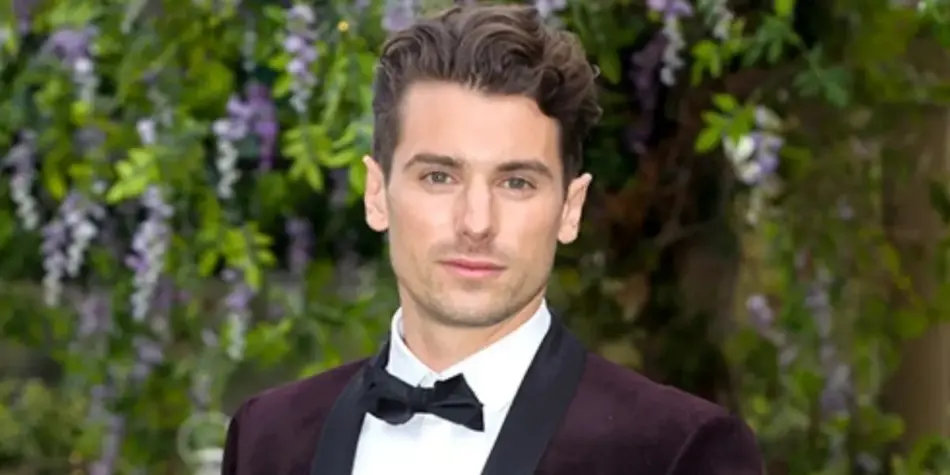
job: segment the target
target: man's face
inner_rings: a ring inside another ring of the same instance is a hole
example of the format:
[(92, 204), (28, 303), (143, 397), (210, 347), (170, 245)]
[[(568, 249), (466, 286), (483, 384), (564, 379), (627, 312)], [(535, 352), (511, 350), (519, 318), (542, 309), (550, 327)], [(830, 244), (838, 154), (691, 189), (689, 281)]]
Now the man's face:
[(544, 115), (531, 99), (518, 96), (491, 96), (451, 83), (428, 82), (414, 84), (406, 93), (401, 106), (401, 130), (388, 182), (375, 160), (365, 159), (368, 170), (365, 201), (367, 223), (378, 232), (388, 231), (392, 266), (398, 281), (402, 305), (407, 310), (452, 326), (480, 327), (500, 323), (543, 295), (553, 264), (557, 242), (568, 243), (575, 239), (590, 178), (588, 174), (573, 180), (565, 193), (560, 155), (560, 138), (556, 121)]

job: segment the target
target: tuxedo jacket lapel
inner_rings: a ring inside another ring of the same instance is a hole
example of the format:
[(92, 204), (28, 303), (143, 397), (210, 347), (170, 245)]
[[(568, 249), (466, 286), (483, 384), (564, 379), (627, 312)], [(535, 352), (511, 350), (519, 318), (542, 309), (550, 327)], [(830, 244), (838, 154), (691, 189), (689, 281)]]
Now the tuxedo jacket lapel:
[(364, 409), (361, 403), (361, 397), (367, 366), (363, 366), (349, 382), (334, 404), (324, 423), (310, 470), (310, 475), (351, 475), (355, 455), (365, 413)]
[(535, 472), (552, 438), (561, 424), (574, 397), (584, 371), (587, 353), (582, 344), (557, 320), (553, 320), (550, 328), (527, 372), (514, 400), (482, 473), (484, 475), (531, 475)]
[(372, 358), (368, 359), (350, 380), (332, 407), (323, 426), (311, 466), (310, 475), (351, 475), (363, 422), (366, 414), (366, 407), (363, 400), (367, 374), (368, 370), (375, 366), (385, 366), (388, 361), (390, 340), (389, 334), (383, 339), (380, 349)]

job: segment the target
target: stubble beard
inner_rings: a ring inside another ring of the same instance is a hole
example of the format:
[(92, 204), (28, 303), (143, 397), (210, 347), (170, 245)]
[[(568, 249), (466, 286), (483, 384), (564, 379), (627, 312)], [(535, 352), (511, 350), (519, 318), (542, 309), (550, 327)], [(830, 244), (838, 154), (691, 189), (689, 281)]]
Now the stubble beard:
[[(424, 317), (446, 327), (472, 329), (487, 328), (499, 325), (513, 318), (536, 297), (537, 292), (543, 289), (533, 289), (529, 292), (525, 292), (526, 288), (522, 285), (507, 286), (501, 291), (491, 292), (490, 298), (485, 305), (471, 306), (460, 304), (456, 301), (466, 298), (462, 296), (454, 296), (437, 286), (429, 286), (429, 290), (423, 295), (412, 295)], [(485, 302), (486, 296), (477, 296), (476, 299)]]

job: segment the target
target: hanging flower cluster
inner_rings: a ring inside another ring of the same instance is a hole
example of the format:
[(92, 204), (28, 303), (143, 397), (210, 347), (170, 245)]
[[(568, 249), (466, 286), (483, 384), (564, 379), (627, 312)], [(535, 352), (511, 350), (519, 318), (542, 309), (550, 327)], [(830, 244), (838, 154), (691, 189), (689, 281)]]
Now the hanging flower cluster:
[(92, 27), (84, 30), (66, 29), (57, 31), (50, 37), (47, 48), (53, 52), (63, 63), (70, 72), (73, 82), (78, 91), (78, 100), (91, 105), (99, 85), (99, 79), (96, 73), (95, 63), (92, 54), (92, 42), (97, 33)]
[(222, 277), (231, 285), (231, 290), (224, 300), (224, 305), (226, 309), (227, 335), (228, 344), (226, 351), (229, 357), (235, 361), (239, 361), (243, 358), (246, 341), (246, 333), (251, 314), (250, 305), (255, 293), (245, 282), (241, 273), (233, 269), (227, 269)]
[(285, 52), (289, 54), (291, 58), (287, 65), (286, 70), (291, 78), (291, 105), (299, 114), (304, 115), (308, 112), (312, 91), (317, 82), (312, 70), (312, 66), (318, 57), (315, 45), (317, 38), (315, 28), (316, 16), (311, 6), (304, 4), (296, 4), (286, 12), (286, 34), (283, 44)]
[(705, 14), (707, 24), (711, 27), (713, 37), (721, 41), (729, 39), (731, 27), (735, 17), (734, 13), (728, 8), (728, 0), (701, 0), (698, 6)]
[(279, 126), (276, 106), (267, 87), (257, 82), (252, 82), (246, 88), (246, 101), (237, 95), (230, 97), (227, 106), (227, 117), (215, 121), (212, 128), (216, 139), (217, 154), (216, 159), (216, 167), (219, 175), (217, 187), (218, 197), (227, 200), (234, 197), (234, 187), (240, 178), (237, 162), (239, 158), (238, 144), (251, 136), (260, 144), (258, 152), (261, 170), (269, 170), (273, 166), (279, 134)]
[(55, 306), (59, 304), (63, 289), (62, 279), (64, 278), (67, 259), (64, 247), (68, 242), (68, 231), (64, 221), (61, 216), (70, 212), (65, 206), (61, 206), (56, 216), (43, 227), (43, 238), (41, 246), (41, 251), (43, 255), (43, 261), (44, 275), (43, 279), (44, 301), (47, 306)]
[(681, 26), (681, 19), (693, 16), (694, 12), (692, 6), (685, 0), (647, 0), (647, 6), (651, 11), (661, 15), (663, 22), (663, 33), (667, 41), (665, 47), (663, 55), (663, 66), (660, 72), (661, 83), (671, 87), (676, 81), (676, 73), (685, 65), (681, 55), (687, 43), (683, 37)]
[(72, 277), (78, 276), (84, 260), (85, 253), (97, 233), (98, 228), (93, 219), (101, 219), (104, 215), (104, 210), (92, 202), (83, 194), (77, 191), (72, 191), (61, 204), (55, 216), (43, 227), (43, 241), (42, 246), (44, 273), (43, 283), (45, 304), (55, 306), (59, 304), (63, 289), (63, 278), (67, 276)]
[(215, 135), (217, 152), (215, 164), (219, 175), (217, 187), (217, 193), (219, 197), (226, 200), (234, 197), (233, 187), (240, 178), (240, 171), (236, 168), (239, 155), (236, 144), (247, 136), (250, 118), (250, 111), (236, 96), (232, 96), (227, 105), (228, 117), (217, 120), (213, 125), (213, 131)]
[(160, 187), (152, 185), (142, 194), (141, 203), (146, 211), (147, 217), (140, 225), (133, 238), (132, 253), (127, 258), (126, 264), (134, 271), (134, 291), (131, 299), (133, 320), (140, 322), (144, 321), (149, 312), (154, 293), (165, 264), (165, 258), (170, 242), (172, 232), (169, 221), (175, 211), (168, 204)]
[(382, 26), (385, 31), (390, 32), (398, 31), (408, 28), (416, 21), (418, 6), (416, 0), (385, 0), (385, 4), (383, 13)]
[[(819, 268), (809, 280), (804, 305), (812, 319), (819, 344), (818, 366), (823, 377), (824, 384), (819, 401), (822, 414), (829, 417), (848, 412), (854, 394), (851, 366), (843, 360), (833, 335), (834, 325), (834, 309), (832, 305), (829, 290), (832, 280), (831, 274), (827, 269)], [(745, 303), (752, 325), (761, 336), (773, 344), (779, 351), (779, 367), (786, 368), (798, 359), (800, 355), (799, 346), (793, 337), (776, 325), (775, 314), (771, 304), (764, 295), (758, 294), (749, 297)], [(808, 255), (801, 252), (796, 259), (795, 271), (804, 276), (810, 266)]]
[(18, 31), (22, 36), (30, 31), (33, 17), (33, 13), (39, 2), (36, 0), (12, 0), (12, 8)]
[[(146, 216), (134, 233), (130, 253), (125, 260), (126, 266), (133, 271), (133, 293), (130, 300), (133, 320), (137, 322), (143, 322), (151, 310), (161, 283), (161, 277), (165, 264), (165, 259), (172, 237), (170, 221), (175, 211), (167, 202), (164, 189), (158, 185), (149, 185), (139, 198), (140, 206), (144, 209)], [(159, 92), (152, 79), (148, 88), (148, 96), (154, 108), (154, 116), (142, 118), (135, 124), (141, 143), (147, 146), (155, 145), (159, 139), (159, 129), (170, 127), (173, 120), (172, 110), (163, 94)], [(151, 322), (154, 329), (161, 325), (161, 318), (156, 318)]]
[(4, 159), (4, 164), (12, 168), (10, 183), (11, 197), (16, 207), (16, 212), (21, 224), (25, 230), (33, 231), (38, 228), (40, 220), (37, 201), (33, 195), (33, 188), (36, 178), (37, 153), (36, 146), (36, 134), (31, 131), (22, 131), (18, 143), (12, 148)]
[(750, 133), (736, 140), (729, 138), (723, 138), (724, 152), (731, 162), (740, 181), (751, 188), (750, 201), (746, 214), (747, 221), (753, 224), (758, 222), (760, 216), (765, 210), (768, 199), (780, 192), (781, 182), (777, 173), (780, 165), (780, 153), (785, 142), (781, 134), (782, 120), (767, 107), (756, 107), (754, 128)]
[(64, 216), (64, 222), (69, 231), (70, 243), (66, 252), (66, 274), (70, 277), (77, 277), (83, 264), (86, 252), (99, 231), (99, 227), (94, 220), (102, 220), (105, 215), (105, 210), (86, 195), (73, 190), (66, 199), (68, 203), (66, 208), (72, 211)]

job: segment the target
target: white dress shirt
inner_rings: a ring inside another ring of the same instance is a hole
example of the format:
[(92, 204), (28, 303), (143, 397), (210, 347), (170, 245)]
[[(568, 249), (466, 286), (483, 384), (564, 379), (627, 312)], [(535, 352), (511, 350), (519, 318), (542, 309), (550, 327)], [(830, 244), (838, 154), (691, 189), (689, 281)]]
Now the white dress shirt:
[(393, 318), (387, 371), (411, 385), (430, 387), (437, 381), (447, 379), (461, 373), (483, 405), (485, 428), (483, 432), (474, 431), (430, 414), (417, 414), (403, 425), (391, 425), (367, 413), (362, 426), (353, 467), (352, 475), (479, 475), (483, 468), (526, 372), (551, 324), (551, 316), (544, 302), (535, 315), (507, 336), (441, 373), (434, 372), (413, 355), (402, 339), (402, 315), (399, 309)]

